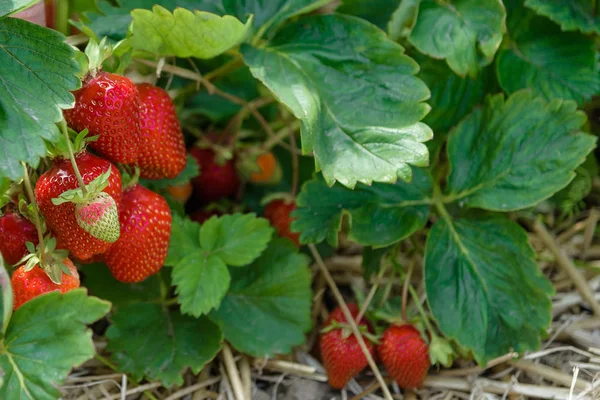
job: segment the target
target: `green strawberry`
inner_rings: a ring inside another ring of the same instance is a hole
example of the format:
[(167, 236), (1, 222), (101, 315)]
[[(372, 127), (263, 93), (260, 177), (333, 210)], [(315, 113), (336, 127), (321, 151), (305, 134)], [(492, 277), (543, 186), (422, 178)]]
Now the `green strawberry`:
[(84, 203), (80, 204), (76, 204), (75, 211), (75, 215), (78, 225), (87, 232), (96, 238), (113, 244), (119, 238), (120, 234), (119, 215), (117, 206), (115, 201), (107, 192), (100, 192)]

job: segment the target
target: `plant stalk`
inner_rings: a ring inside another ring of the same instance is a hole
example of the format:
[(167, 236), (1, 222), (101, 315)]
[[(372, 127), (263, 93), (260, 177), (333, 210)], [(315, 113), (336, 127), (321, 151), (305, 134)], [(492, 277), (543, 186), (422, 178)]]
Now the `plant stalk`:
[(40, 255), (43, 263), (44, 258), (45, 248), (45, 244), (43, 234), (42, 225), (36, 200), (34, 195), (33, 190), (29, 176), (28, 170), (26, 165), (23, 161), (22, 164), (24, 171), (24, 185), (31, 204), (32, 206), (36, 229), (38, 236)]
[(68, 150), (69, 156), (76, 178), (84, 196), (88, 193), (87, 189), (80, 172), (77, 164), (75, 158), (74, 152), (71, 145), (71, 141), (67, 129), (66, 122), (63, 117), (63, 119), (60, 123), (60, 128), (63, 133), (64, 134)]

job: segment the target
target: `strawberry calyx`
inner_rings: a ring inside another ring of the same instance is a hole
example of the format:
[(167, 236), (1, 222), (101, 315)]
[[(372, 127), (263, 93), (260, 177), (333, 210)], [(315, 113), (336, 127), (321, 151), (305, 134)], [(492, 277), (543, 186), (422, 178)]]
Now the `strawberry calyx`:
[(62, 284), (62, 274), (72, 275), (67, 266), (64, 264), (64, 260), (68, 258), (68, 250), (56, 249), (56, 239), (48, 234), (45, 239), (45, 246), (39, 245), (35, 248), (32, 242), (27, 242), (26, 245), (30, 253), (22, 258), (18, 263), (18, 265), (24, 265), (25, 271), (30, 271), (38, 265), (44, 270), (52, 282), (58, 284)]
[(141, 171), (139, 167), (135, 166), (133, 174), (132, 174), (127, 171), (122, 171), (121, 175), (122, 177), (122, 190), (125, 191), (125, 190), (134, 186), (139, 183), (139, 179), (140, 177)]
[(439, 364), (449, 369), (452, 365), (454, 360), (459, 356), (452, 346), (449, 341), (441, 337), (436, 334), (432, 334), (429, 346), (429, 353), (430, 361), (432, 365)]
[[(341, 329), (342, 333), (342, 338), (346, 339), (352, 335), (353, 333), (352, 327), (349, 323), (333, 320), (328, 326), (321, 329), (320, 333), (323, 334), (330, 332), (334, 330)], [(376, 335), (370, 332), (368, 326), (364, 325), (358, 325), (358, 329), (362, 336), (370, 341), (375, 344), (379, 344), (379, 337)]]
[(98, 43), (95, 39), (90, 39), (86, 48), (84, 52), (88, 59), (88, 69), (85, 80), (95, 77), (102, 68), (103, 62), (111, 56), (115, 47), (106, 44), (106, 36)]
[(276, 192), (268, 194), (261, 199), (260, 204), (261, 206), (265, 206), (275, 200), (281, 200), (287, 204), (290, 204), (295, 202), (295, 197), (291, 194), (287, 192)]
[(86, 204), (98, 197), (99, 193), (103, 191), (108, 186), (112, 168), (110, 165), (108, 169), (86, 185), (85, 184), (85, 189), (80, 187), (63, 192), (59, 197), (51, 199), (54, 205), (59, 205), (67, 202), (71, 202), (77, 204)]
[[(242, 153), (238, 157), (236, 165), (238, 171), (245, 180), (250, 180), (253, 184), (264, 185), (273, 185), (277, 184), (281, 181), (283, 174), (281, 167), (271, 152), (266, 152), (257, 148), (252, 148), (252, 150)], [(268, 171), (263, 164), (268, 159), (271, 164)]]

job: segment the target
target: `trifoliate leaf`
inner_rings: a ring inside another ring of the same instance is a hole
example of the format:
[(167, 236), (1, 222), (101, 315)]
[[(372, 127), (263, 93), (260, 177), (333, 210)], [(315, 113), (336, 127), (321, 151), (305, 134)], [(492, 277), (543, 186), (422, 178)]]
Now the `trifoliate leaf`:
[(210, 361), (215, 357), (221, 347), (222, 333), (216, 325), (204, 317), (197, 319), (181, 315), (178, 311), (168, 310), (159, 304), (139, 303), (120, 308), (111, 318), (113, 323), (106, 332), (108, 343), (107, 349), (112, 352), (112, 360), (118, 365), (119, 370), (128, 374), (138, 381), (144, 378), (153, 381), (159, 381), (166, 386), (183, 384), (182, 373), (189, 367), (195, 375)]
[(92, 339), (92, 332), (84, 326), (103, 317), (110, 310), (110, 304), (94, 297), (88, 297), (84, 289), (76, 289), (63, 295), (58, 292), (52, 292), (38, 297), (24, 304), (13, 315), (2, 344), (0, 355), (0, 367), (4, 372), (4, 384), (0, 389), (0, 397), (4, 400), (56, 400), (61, 394), (57, 387), (63, 383), (72, 368), (81, 364), (95, 355), (95, 349)]
[(175, 267), (172, 273), (173, 284), (177, 286), (178, 301), (181, 306), (181, 312), (197, 317), (208, 312), (219, 305), (223, 297), (228, 291), (230, 280), (230, 275), (226, 265), (221, 258), (216, 255), (210, 255), (197, 251), (182, 259)]
[(432, 183), (430, 174), (424, 169), (415, 169), (412, 184), (400, 181), (393, 185), (386, 184), (358, 185), (353, 191), (339, 184), (329, 188), (322, 178), (318, 177), (306, 183), (297, 198), (297, 208), (292, 214), (297, 220), (292, 223), (292, 230), (301, 232), (300, 239), (302, 243), (318, 243), (326, 239), (332, 246), (336, 246), (343, 215), (349, 215), (349, 238), (361, 244), (381, 247), (392, 244), (410, 235), (426, 223), (428, 216)]
[(3, 17), (0, 21), (0, 175), (16, 180), (23, 176), (22, 161), (37, 167), (40, 158), (45, 156), (47, 151), (46, 141), (55, 142), (60, 136), (56, 123), (62, 119), (61, 109), (71, 108), (74, 103), (74, 97), (70, 92), (80, 87), (80, 81), (76, 75), (79, 70), (77, 63), (73, 59), (75, 51), (64, 42), (64, 36), (57, 32), (20, 19)]
[(505, 0), (508, 13), (507, 25), (509, 39), (496, 58), (496, 65), (498, 80), (503, 90), (509, 94), (523, 88), (530, 88), (548, 99), (557, 98), (576, 101), (581, 104), (600, 92), (600, 75), (596, 59), (594, 39), (577, 32), (563, 32), (558, 25), (526, 8), (517, 0)]
[(431, 0), (422, 0), (419, 5), (417, 20), (407, 40), (422, 53), (438, 59), (445, 59), (451, 69), (460, 76), (470, 75), (475, 76), (482, 67), (491, 63), (500, 44), (505, 30), (505, 23), (506, 13), (501, 0), (457, 0), (442, 2)]
[(209, 318), (218, 324), (223, 330), (225, 337), (234, 347), (243, 352), (255, 356), (268, 356), (280, 353), (289, 353), (293, 346), (301, 344), (305, 340), (304, 333), (311, 328), (310, 308), (312, 300), (310, 285), (311, 279), (307, 256), (298, 253), (295, 245), (285, 239), (274, 239), (258, 259), (246, 268), (230, 268), (231, 282), (229, 291), (223, 300), (220, 307), (209, 314)]
[(200, 241), (203, 249), (220, 258), (228, 265), (233, 266), (243, 266), (248, 264), (255, 260), (262, 252), (266, 247), (273, 233), (273, 229), (265, 218), (257, 218), (255, 214), (237, 214), (226, 215), (219, 218), (211, 218), (203, 224), (200, 233)]
[(598, 16), (598, 4), (597, 0), (525, 0), (525, 5), (538, 13), (547, 17), (559, 24), (564, 31), (580, 30), (582, 32), (588, 34), (600, 34), (600, 16)]
[(326, 182), (331, 186), (337, 181), (352, 189), (358, 182), (369, 184), (375, 181), (393, 183), (398, 177), (409, 182), (412, 175), (410, 165), (423, 166), (428, 165), (428, 152), (423, 142), (432, 138), (432, 131), (420, 121), (430, 108), (423, 101), (428, 98), (429, 92), (423, 82), (414, 76), (418, 70), (418, 65), (403, 53), (402, 47), (386, 38), (384, 33), (365, 21), (354, 17), (338, 15), (322, 15), (302, 19), (285, 27), (265, 49), (242, 46), (242, 53), (254, 76), (264, 83), (302, 122), (302, 149), (304, 153), (314, 152), (316, 169), (322, 171)]
[(176, 8), (173, 13), (156, 4), (151, 11), (140, 9), (133, 10), (131, 13), (133, 20), (131, 27), (132, 36), (128, 39), (134, 49), (147, 51), (158, 56), (174, 56), (184, 58), (192, 57), (204, 59), (212, 58), (222, 53), (241, 42), (247, 34), (252, 22), (252, 17), (244, 24), (234, 17), (227, 15), (223, 17), (203, 11), (191, 11), (181, 8)]
[(592, 136), (578, 131), (586, 120), (585, 114), (577, 109), (575, 102), (557, 99), (547, 102), (539, 97), (534, 97), (530, 91), (519, 91), (505, 100), (502, 94), (489, 97), (486, 106), (475, 110), (454, 129), (448, 141), (448, 152), (451, 168), (448, 184), (449, 197), (467, 206), (502, 211), (517, 210), (535, 205), (566, 186), (573, 178), (575, 168), (584, 161), (586, 156), (594, 147), (596, 139)]
[(478, 363), (484, 365), (489, 360), (513, 350), (519, 352), (539, 349), (540, 339), (545, 333), (551, 322), (551, 305), (552, 285), (541, 273), (534, 260), (534, 250), (529, 246), (527, 233), (517, 224), (503, 217), (487, 217), (479, 219), (440, 220), (432, 227), (427, 240), (425, 258), (425, 279), (428, 302), (439, 327), (446, 337), (455, 339), (462, 345), (472, 351)]
[(37, 2), (39, 0), (10, 0), (4, 1), (0, 4), (0, 17), (4, 17), (4, 16), (22, 11), (28, 8)]

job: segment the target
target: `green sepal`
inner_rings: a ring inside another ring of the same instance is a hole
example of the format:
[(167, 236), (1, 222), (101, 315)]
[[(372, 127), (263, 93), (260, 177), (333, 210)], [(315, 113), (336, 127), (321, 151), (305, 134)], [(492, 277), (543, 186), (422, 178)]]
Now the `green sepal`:
[(436, 335), (433, 335), (429, 347), (429, 351), (430, 361), (431, 365), (439, 364), (449, 369), (458, 355), (451, 345), (450, 342)]
[(81, 188), (72, 189), (64, 192), (58, 197), (51, 200), (54, 205), (59, 205), (68, 202), (72, 202), (76, 204), (83, 204), (85, 203), (105, 189), (108, 185), (112, 167), (110, 165), (107, 170), (86, 185), (87, 194), (84, 194)]
[(32, 242), (28, 241), (25, 244), (27, 249), (30, 253), (34, 253), (35, 251), (35, 246)]
[(91, 38), (85, 50), (85, 54), (86, 54), (88, 58), (89, 72), (94, 77), (102, 67), (103, 62), (112, 55), (113, 47), (106, 44), (106, 36), (99, 43)]

